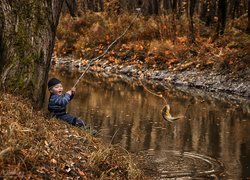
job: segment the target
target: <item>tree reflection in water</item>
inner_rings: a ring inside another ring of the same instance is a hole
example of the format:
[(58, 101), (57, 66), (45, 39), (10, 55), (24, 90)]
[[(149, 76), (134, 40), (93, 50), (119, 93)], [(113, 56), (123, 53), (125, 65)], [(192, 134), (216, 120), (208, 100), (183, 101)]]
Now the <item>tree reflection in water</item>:
[[(87, 123), (92, 125), (99, 130), (102, 137), (105, 141), (110, 142), (112, 138), (112, 143), (119, 144), (131, 152), (137, 152), (147, 150), (173, 150), (183, 152), (194, 152), (214, 158), (224, 163), (228, 179), (245, 179), (250, 177), (250, 138), (249, 134), (250, 124), (250, 101), (246, 100), (240, 103), (219, 95), (214, 98), (201, 91), (193, 92), (168, 88), (164, 90), (160, 89), (161, 93), (167, 98), (170, 103), (173, 116), (180, 116), (184, 115), (185, 117), (172, 123), (165, 122), (162, 118), (161, 114), (161, 110), (164, 105), (161, 99), (148, 93), (135, 81), (129, 84), (117, 78), (97, 78), (90, 75), (86, 75), (79, 84), (77, 88), (77, 93), (74, 99), (70, 104), (68, 109), (72, 114), (83, 117)], [(66, 89), (73, 85), (80, 74), (71, 74), (64, 72), (53, 72), (52, 70), (51, 75), (61, 79)]]

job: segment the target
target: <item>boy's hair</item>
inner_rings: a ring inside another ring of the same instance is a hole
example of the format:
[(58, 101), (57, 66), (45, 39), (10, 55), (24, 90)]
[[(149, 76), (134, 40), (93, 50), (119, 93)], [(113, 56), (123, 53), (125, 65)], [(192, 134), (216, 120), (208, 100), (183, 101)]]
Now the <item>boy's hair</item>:
[(48, 88), (49, 90), (55, 86), (56, 85), (61, 83), (61, 81), (59, 79), (55, 78), (51, 78), (48, 82)]

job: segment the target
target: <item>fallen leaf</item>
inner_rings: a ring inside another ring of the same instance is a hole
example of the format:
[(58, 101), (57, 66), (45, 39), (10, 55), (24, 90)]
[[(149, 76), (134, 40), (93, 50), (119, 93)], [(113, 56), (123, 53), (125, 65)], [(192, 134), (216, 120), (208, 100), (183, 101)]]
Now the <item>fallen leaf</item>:
[(82, 171), (78, 169), (78, 173), (82, 176), (85, 176), (85, 173)]

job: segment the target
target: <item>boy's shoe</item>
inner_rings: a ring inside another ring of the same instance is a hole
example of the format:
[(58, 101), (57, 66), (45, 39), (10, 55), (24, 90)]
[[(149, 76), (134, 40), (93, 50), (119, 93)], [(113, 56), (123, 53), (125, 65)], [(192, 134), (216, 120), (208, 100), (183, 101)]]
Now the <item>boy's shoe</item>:
[(98, 133), (98, 131), (94, 129), (93, 128), (90, 132), (91, 135), (96, 136)]
[(86, 125), (82, 120), (78, 119), (76, 119), (76, 121), (75, 126), (82, 127), (86, 127)]
[(97, 135), (98, 132), (96, 132), (98, 131), (90, 127), (86, 126), (82, 128), (84, 129), (84, 130), (94, 136)]

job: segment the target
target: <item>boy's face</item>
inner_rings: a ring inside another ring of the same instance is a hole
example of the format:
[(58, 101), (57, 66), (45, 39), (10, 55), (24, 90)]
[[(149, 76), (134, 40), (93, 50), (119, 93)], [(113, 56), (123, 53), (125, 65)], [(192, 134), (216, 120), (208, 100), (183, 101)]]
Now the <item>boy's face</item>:
[(54, 87), (50, 89), (50, 92), (57, 95), (62, 95), (63, 91), (63, 87), (61, 83), (54, 86)]

